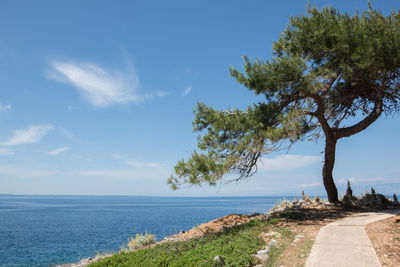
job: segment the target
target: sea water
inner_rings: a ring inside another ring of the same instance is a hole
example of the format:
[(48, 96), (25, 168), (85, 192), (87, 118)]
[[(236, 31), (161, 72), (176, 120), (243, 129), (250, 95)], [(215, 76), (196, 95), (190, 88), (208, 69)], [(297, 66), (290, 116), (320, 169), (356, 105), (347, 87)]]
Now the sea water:
[(184, 230), (188, 230), (200, 224), (232, 213), (247, 214), (256, 212), (265, 213), (284, 197), (141, 197), (119, 196), (34, 196), (0, 195), (0, 266), (46, 266), (67, 263), (77, 262), (81, 259), (95, 256), (97, 252), (117, 252), (122, 244), (137, 233), (151, 233), (156, 235), (157, 240)]

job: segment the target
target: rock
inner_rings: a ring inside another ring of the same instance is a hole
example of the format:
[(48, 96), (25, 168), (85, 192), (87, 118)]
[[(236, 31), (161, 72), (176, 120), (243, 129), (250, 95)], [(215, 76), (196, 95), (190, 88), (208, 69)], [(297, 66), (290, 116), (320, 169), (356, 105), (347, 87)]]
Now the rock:
[(395, 217), (394, 216), (394, 221), (395, 223), (399, 223), (400, 221), (400, 215), (399, 215)]
[(275, 247), (277, 242), (275, 239), (273, 239), (268, 243), (270, 244), (268, 244), (270, 248)]
[(256, 212), (252, 213), (248, 216), (251, 218), (251, 217), (255, 217), (261, 215), (260, 213)]
[(269, 256), (268, 257), (269, 247), (267, 247), (267, 248), (263, 250), (257, 251), (257, 254), (253, 255), (253, 257), (259, 260), (263, 263), (267, 261)]
[(305, 204), (305, 201), (303, 200), (297, 200), (293, 202), (294, 207), (298, 208), (302, 208)]
[(276, 237), (278, 238), (282, 235), (280, 233), (276, 232), (270, 232), (264, 235), (267, 237)]
[(321, 204), (321, 200), (319, 196), (315, 196), (314, 201), (315, 199), (315, 202), (319, 204), (320, 202)]
[(224, 266), (225, 264), (225, 260), (220, 256), (218, 255), (214, 257), (213, 260), (214, 263), (213, 266)]

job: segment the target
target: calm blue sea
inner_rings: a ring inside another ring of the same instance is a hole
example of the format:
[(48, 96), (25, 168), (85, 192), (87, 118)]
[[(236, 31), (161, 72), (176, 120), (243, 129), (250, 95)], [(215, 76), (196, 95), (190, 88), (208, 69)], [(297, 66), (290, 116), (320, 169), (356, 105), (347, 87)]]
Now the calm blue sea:
[(122, 243), (137, 233), (154, 233), (158, 240), (182, 230), (186, 230), (205, 222), (233, 213), (249, 214), (255, 212), (264, 213), (284, 197), (136, 197), (114, 196), (20, 196), (0, 195), (0, 266), (46, 266), (64, 263), (76, 262), (83, 258), (94, 256), (97, 252), (118, 251)]

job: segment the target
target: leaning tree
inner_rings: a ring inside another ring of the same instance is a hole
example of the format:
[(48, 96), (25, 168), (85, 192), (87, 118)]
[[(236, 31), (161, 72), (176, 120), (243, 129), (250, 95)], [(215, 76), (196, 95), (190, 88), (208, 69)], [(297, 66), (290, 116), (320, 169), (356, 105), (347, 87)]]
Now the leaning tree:
[[(254, 92), (265, 96), (265, 101), (251, 106), (244, 110), (232, 109), (220, 111), (199, 103), (195, 111), (194, 130), (202, 133), (198, 139), (198, 147), (203, 153), (193, 152), (189, 159), (179, 161), (175, 168), (175, 174), (170, 177), (168, 182), (174, 190), (184, 185), (199, 185), (203, 183), (214, 185), (226, 175), (236, 174), (234, 181), (252, 176), (257, 170), (257, 166), (263, 154), (275, 151), (283, 145), (289, 145), (300, 140), (313, 140), (325, 137), (325, 153), (322, 173), (324, 186), (330, 202), (338, 201), (338, 195), (332, 174), (335, 158), (336, 141), (344, 137), (349, 137), (364, 130), (374, 122), (384, 113), (388, 114), (399, 111), (400, 75), (400, 12), (393, 12), (387, 16), (369, 6), (369, 10), (352, 16), (333, 8), (318, 9), (314, 7), (309, 7), (306, 15), (290, 18), (290, 23), (273, 46), (273, 56), (271, 60), (251, 60), (245, 57), (244, 72), (231, 68), (230, 73), (238, 82)], [(352, 117), (359, 121), (353, 125), (347, 125)]]

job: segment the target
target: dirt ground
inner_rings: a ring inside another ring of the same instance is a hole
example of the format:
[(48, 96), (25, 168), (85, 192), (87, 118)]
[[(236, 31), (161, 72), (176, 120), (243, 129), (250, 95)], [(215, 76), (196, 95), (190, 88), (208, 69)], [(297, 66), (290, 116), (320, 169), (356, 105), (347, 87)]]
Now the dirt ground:
[(390, 218), (385, 220), (380, 221), (367, 225), (366, 230), (378, 257), (383, 267), (384, 266), (396, 267), (400, 266), (400, 223), (394, 222), (394, 218)]

